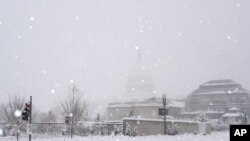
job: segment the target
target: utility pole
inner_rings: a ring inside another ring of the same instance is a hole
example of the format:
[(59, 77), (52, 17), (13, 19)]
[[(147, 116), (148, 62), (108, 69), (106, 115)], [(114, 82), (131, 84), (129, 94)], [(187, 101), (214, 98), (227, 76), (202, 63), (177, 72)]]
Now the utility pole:
[(244, 117), (243, 121), (244, 119), (243, 124), (246, 125), (247, 123), (247, 119), (246, 108), (244, 111)]
[(162, 96), (163, 101), (164, 115), (164, 135), (168, 134), (167, 133), (166, 119), (166, 95), (165, 92)]
[(19, 121), (17, 119), (17, 141), (19, 141)]
[[(31, 128), (32, 118), (32, 96), (30, 96), (30, 110), (29, 121), (29, 125)], [(31, 141), (31, 132), (29, 135), (29, 141)]]
[(72, 88), (73, 96), (73, 105), (72, 103), (73, 107), (72, 105), (72, 111), (71, 124), (71, 138), (72, 140), (74, 130), (73, 129), (74, 124), (73, 126), (74, 122), (74, 118), (75, 104), (75, 87), (73, 84), (73, 90)]

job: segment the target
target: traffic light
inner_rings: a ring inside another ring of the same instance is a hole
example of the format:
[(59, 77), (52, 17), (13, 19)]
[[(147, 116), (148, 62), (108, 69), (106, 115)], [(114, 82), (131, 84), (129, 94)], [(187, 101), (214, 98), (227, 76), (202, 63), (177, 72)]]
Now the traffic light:
[(28, 121), (30, 114), (30, 108), (31, 108), (29, 103), (25, 103), (25, 107), (22, 113), (22, 120)]
[(70, 117), (69, 116), (65, 116), (65, 123), (68, 124), (69, 124), (70, 120)]

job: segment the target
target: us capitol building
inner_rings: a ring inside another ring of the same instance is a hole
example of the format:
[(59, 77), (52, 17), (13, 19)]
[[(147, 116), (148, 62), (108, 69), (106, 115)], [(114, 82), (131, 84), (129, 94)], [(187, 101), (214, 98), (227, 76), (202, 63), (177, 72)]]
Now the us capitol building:
[[(149, 71), (143, 63), (142, 56), (141, 58), (140, 50), (138, 50), (137, 62), (134, 68), (132, 68), (127, 77), (127, 81), (125, 87), (125, 93), (122, 97), (122, 99), (118, 102), (113, 103), (109, 103), (107, 110), (108, 115), (108, 120), (111, 121), (120, 121), (125, 117), (141, 118), (154, 119), (159, 119), (163, 117), (159, 115), (159, 110), (162, 106), (162, 98), (160, 97), (156, 97), (156, 93), (153, 82), (152, 77)], [(179, 102), (181, 101), (168, 100), (169, 115), (176, 116), (179, 114), (181, 110), (184, 106), (184, 101)]]

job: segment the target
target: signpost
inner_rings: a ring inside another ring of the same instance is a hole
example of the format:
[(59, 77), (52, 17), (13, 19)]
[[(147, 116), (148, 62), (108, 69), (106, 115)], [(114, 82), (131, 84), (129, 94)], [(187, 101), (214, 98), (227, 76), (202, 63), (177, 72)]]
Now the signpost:
[(168, 109), (160, 108), (159, 109), (159, 115), (164, 116), (164, 115), (168, 115)]
[(62, 133), (64, 137), (64, 141), (65, 141), (65, 136), (67, 136), (69, 131), (68, 130), (67, 128), (64, 128), (62, 132)]

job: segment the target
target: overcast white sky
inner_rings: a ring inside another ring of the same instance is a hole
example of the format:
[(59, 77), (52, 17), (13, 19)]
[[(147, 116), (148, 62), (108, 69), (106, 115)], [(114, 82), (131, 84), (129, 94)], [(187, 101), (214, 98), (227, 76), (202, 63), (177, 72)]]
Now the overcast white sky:
[(71, 79), (77, 84), (84, 93), (90, 103), (110, 100), (114, 97), (119, 97), (124, 94), (126, 76), (130, 69), (135, 65), (137, 53), (135, 48), (140, 47), (144, 62), (151, 72), (158, 95), (166, 91), (171, 98), (183, 98), (203, 83), (212, 79), (232, 79), (241, 84), (250, 91), (250, 39), (250, 0), (209, 0), (205, 1), (197, 0), (39, 0), (30, 1), (26, 0), (0, 0), (0, 102), (7, 100), (10, 94), (14, 94), (26, 96), (33, 95), (34, 103), (43, 111), (48, 110), (58, 102), (66, 97)]

